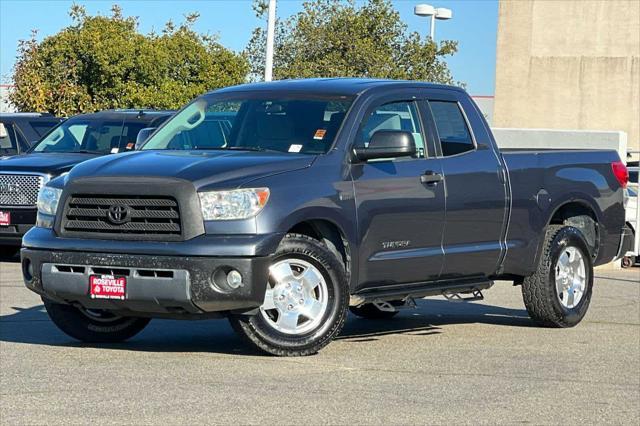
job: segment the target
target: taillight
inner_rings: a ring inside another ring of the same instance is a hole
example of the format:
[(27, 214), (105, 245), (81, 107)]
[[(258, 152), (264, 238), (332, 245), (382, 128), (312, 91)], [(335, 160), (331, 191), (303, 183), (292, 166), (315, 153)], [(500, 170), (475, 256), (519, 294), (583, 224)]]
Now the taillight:
[(620, 184), (622, 188), (626, 188), (629, 180), (629, 173), (627, 168), (625, 164), (621, 161), (611, 162), (612, 169), (615, 177)]

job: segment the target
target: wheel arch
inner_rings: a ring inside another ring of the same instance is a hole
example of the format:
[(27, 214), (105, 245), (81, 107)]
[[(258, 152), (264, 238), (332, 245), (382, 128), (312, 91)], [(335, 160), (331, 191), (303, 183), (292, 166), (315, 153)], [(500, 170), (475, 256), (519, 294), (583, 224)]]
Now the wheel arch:
[(305, 235), (320, 241), (336, 254), (343, 264), (349, 280), (351, 283), (352, 259), (352, 246), (343, 228), (334, 221), (324, 217), (320, 218), (315, 218), (303, 219), (295, 223), (288, 226), (285, 234), (293, 233)]
[(546, 223), (545, 230), (551, 225), (565, 225), (572, 226), (580, 230), (585, 238), (593, 259), (597, 257), (600, 246), (600, 231), (599, 227), (601, 212), (594, 203), (585, 198), (573, 198), (558, 205), (551, 213)]

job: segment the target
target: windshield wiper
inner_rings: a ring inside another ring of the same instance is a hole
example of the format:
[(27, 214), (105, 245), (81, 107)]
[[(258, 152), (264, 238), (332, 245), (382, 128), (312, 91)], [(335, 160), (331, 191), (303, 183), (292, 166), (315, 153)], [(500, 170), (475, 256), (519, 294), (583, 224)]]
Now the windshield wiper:
[(275, 150), (262, 147), (246, 146), (247, 147), (241, 146), (235, 146), (231, 147), (228, 147), (223, 149), (230, 150), (244, 151), (263, 152), (273, 152), (282, 153), (282, 151)]

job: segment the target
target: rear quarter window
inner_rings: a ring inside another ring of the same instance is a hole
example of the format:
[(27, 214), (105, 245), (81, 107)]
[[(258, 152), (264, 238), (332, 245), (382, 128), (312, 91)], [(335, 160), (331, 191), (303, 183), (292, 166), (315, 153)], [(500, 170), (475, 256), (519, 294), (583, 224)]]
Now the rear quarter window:
[(437, 101), (431, 101), (429, 102), (438, 134), (443, 156), (450, 156), (474, 150), (475, 146), (465, 119), (457, 102)]

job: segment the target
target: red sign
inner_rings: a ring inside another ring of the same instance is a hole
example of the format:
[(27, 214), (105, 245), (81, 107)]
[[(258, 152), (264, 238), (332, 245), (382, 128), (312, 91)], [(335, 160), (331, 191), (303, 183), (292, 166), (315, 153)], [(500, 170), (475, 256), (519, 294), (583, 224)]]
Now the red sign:
[(115, 299), (124, 300), (126, 295), (126, 277), (115, 277), (111, 275), (90, 275), (90, 294), (91, 298), (108, 299)]
[(6, 212), (0, 211), (0, 226), (9, 226), (11, 223), (11, 217), (10, 212)]

